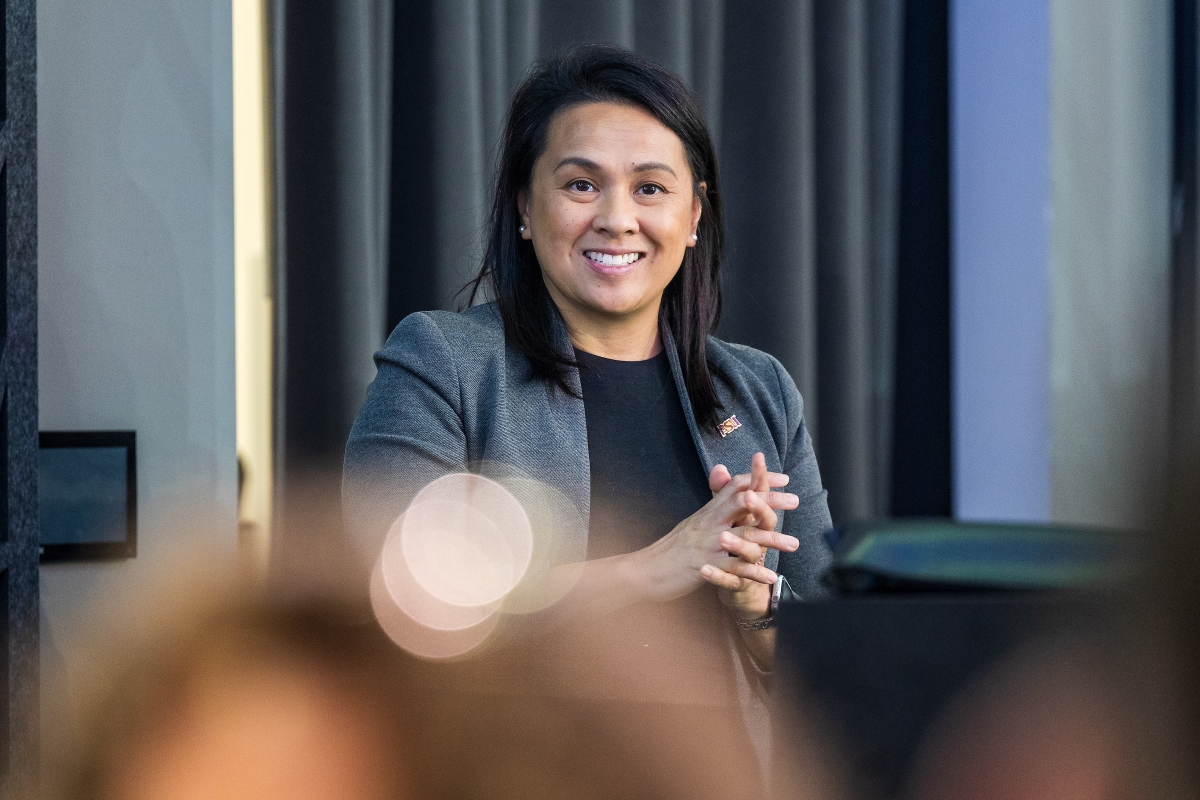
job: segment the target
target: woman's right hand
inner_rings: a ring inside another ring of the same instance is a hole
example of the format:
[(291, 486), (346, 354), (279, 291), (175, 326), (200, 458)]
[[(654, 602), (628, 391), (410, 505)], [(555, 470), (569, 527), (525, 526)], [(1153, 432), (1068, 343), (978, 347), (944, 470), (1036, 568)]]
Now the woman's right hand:
[[(729, 554), (721, 545), (721, 533), (749, 524), (761, 529), (759, 535), (763, 545), (786, 551), (795, 550), (799, 543), (795, 538), (774, 531), (777, 510), (792, 510), (799, 506), (799, 496), (784, 492), (753, 490), (751, 475), (738, 475), (730, 479), (705, 506), (681, 522), (668, 534), (653, 544), (629, 555), (633, 578), (644, 600), (666, 601), (684, 596), (706, 582), (699, 570), (707, 564), (728, 564)], [(738, 566), (742, 577), (768, 584), (774, 582), (774, 574), (761, 565), (745, 564)], [(778, 488), (787, 485), (788, 476), (779, 473), (767, 473), (770, 488)], [(728, 473), (722, 465), (714, 468), (714, 480), (718, 470)]]

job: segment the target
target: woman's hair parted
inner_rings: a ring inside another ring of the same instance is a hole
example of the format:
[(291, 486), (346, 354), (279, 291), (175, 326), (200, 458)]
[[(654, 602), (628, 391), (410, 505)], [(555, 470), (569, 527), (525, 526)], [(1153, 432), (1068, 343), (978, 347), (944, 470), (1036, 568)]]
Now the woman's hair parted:
[(608, 102), (632, 105), (647, 111), (682, 140), (701, 210), (695, 247), (687, 248), (680, 270), (664, 291), (660, 317), (676, 340), (687, 391), (699, 422), (715, 425), (720, 404), (706, 352), (707, 336), (716, 329), (721, 307), (719, 269), (725, 240), (718, 171), (713, 142), (697, 100), (678, 76), (650, 59), (615, 46), (583, 45), (535, 65), (514, 95), (502, 137), (494, 196), (481, 271), (464, 289), (468, 306), (486, 288), (495, 298), (507, 338), (529, 360), (533, 378), (545, 380), (569, 394), (579, 396), (568, 378), (575, 361), (554, 345), (555, 313), (532, 244), (519, 236), (518, 194), (529, 187), (533, 166), (544, 151), (551, 122), (563, 109), (587, 103)]

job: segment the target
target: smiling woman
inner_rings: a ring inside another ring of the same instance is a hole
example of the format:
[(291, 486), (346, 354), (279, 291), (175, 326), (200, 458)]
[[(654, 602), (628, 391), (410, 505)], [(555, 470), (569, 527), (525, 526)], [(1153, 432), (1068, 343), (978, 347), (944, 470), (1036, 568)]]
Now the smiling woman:
[[(444, 475), (471, 471), (490, 477), (527, 499), (532, 485), (570, 502), (572, 515), (542, 515), (537, 500), (525, 502), (533, 528), (533, 564), (547, 563), (546, 581), (570, 574), (569, 588), (524, 620), (577, 674), (595, 677), (595, 663), (618, 664), (623, 680), (588, 679), (588, 693), (608, 684), (614, 698), (693, 704), (699, 719), (728, 708), (743, 720), (761, 758), (769, 731), (754, 683), (766, 684), (775, 659), (771, 593), (783, 576), (801, 598), (823, 594), (819, 576), (830, 559), (822, 535), (831, 523), (796, 384), (774, 357), (711, 337), (720, 311), (719, 271), (724, 237), (717, 166), (712, 141), (695, 98), (678, 77), (648, 59), (611, 46), (583, 46), (535, 67), (514, 96), (505, 129), (483, 265), (466, 291), (468, 300), (494, 299), (456, 313), (422, 312), (403, 319), (376, 358), (379, 371), (347, 445), (344, 490), (348, 524), (368, 561), (377, 562), (386, 534), (424, 485)], [(603, 659), (589, 661), (589, 638), (604, 642)], [(700, 677), (681, 690), (679, 675)], [(464, 561), (461, 580), (476, 580)]]

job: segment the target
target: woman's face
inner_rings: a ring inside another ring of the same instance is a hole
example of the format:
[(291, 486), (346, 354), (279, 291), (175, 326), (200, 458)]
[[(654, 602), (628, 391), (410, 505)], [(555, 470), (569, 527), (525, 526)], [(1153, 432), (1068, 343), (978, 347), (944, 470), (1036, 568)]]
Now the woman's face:
[(680, 267), (686, 248), (693, 245), (701, 208), (680, 138), (642, 108), (614, 103), (592, 103), (567, 108), (551, 121), (545, 150), (533, 167), (529, 189), (518, 197), (524, 238), (531, 240), (549, 292), (569, 324), (600, 325), (632, 316), (657, 315), (662, 293)]

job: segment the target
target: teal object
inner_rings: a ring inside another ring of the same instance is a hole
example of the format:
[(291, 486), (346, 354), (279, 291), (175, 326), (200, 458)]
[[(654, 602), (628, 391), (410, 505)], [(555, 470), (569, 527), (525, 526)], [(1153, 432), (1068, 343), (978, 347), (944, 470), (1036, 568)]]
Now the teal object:
[(919, 519), (913, 520), (851, 523), (836, 531), (834, 559), (826, 582), (850, 592), (921, 590), (1043, 590), (1102, 587), (1122, 583), (1131, 577), (1134, 567), (1134, 539), (1129, 535), (1112, 531), (1041, 525), (968, 523)]

